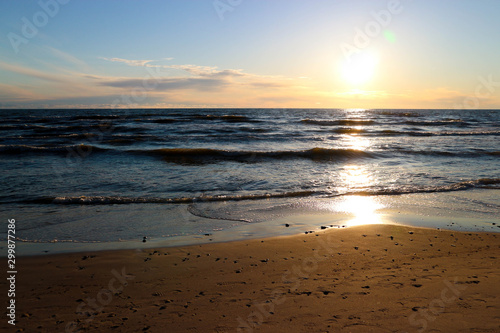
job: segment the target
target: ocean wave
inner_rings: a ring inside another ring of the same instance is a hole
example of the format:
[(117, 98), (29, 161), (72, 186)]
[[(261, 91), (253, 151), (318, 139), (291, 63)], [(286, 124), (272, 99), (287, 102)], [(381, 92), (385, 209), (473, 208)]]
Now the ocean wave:
[(376, 122), (372, 120), (356, 119), (352, 119), (330, 120), (318, 120), (306, 118), (307, 119), (302, 119), (300, 122), (304, 124), (312, 125), (329, 126), (355, 126), (372, 125), (376, 124)]
[[(178, 120), (180, 119), (163, 118), (159, 119), (148, 120), (154, 123), (167, 124), (168, 124), (180, 121)], [(140, 122), (144, 120), (138, 119), (136, 120)]]
[(347, 149), (312, 148), (312, 149), (296, 151), (251, 151), (225, 150), (205, 148), (166, 148), (146, 151), (141, 152), (161, 156), (165, 161), (175, 163), (197, 163), (221, 161), (236, 161), (251, 162), (266, 159), (288, 159), (301, 158), (319, 161), (339, 159), (360, 158), (366, 158), (375, 157), (372, 153), (359, 150)]
[(0, 154), (11, 155), (23, 154), (30, 153), (53, 154), (67, 154), (73, 152), (82, 153), (86, 156), (92, 152), (102, 152), (110, 150), (108, 149), (99, 147), (91, 145), (79, 144), (81, 145), (57, 146), (48, 146), (46, 145), (42, 146), (20, 145), (0, 145)]
[(481, 179), (460, 182), (438, 186), (403, 186), (399, 188), (391, 188), (375, 190), (371, 190), (353, 191), (342, 195), (350, 194), (365, 195), (401, 195), (406, 194), (431, 193), (462, 191), (476, 188), (493, 189), (500, 189), (500, 178), (483, 178)]
[(340, 134), (360, 134), (367, 133), (367, 131), (362, 129), (354, 128), (337, 128), (339, 129), (335, 129), (333, 132)]
[(443, 120), (435, 121), (431, 120), (419, 121), (410, 120), (402, 122), (402, 124), (416, 126), (425, 126), (423, 127), (430, 126), (468, 126), (471, 124), (467, 122), (460, 119), (445, 119)]
[(226, 122), (258, 122), (257, 120), (249, 118), (249, 117), (242, 115), (224, 115), (202, 114), (197, 114), (195, 115), (191, 115), (192, 119), (203, 120), (220, 120)]
[(200, 202), (242, 201), (243, 200), (255, 200), (275, 198), (282, 198), (305, 197), (311, 196), (317, 193), (313, 191), (299, 191), (269, 194), (271, 193), (259, 194), (237, 195), (206, 195), (194, 197), (170, 198), (144, 197), (130, 197), (108, 196), (89, 196), (67, 197), (45, 197), (29, 200), (24, 200), (25, 203), (44, 204), (75, 205), (99, 205), (122, 204), (186, 204)]
[(500, 156), (500, 153), (497, 151), (484, 151), (480, 150), (458, 151), (449, 151), (429, 150), (431, 149), (425, 150), (399, 149), (395, 149), (394, 153), (398, 154), (409, 155), (433, 156), (440, 157), (440, 156), (447, 157), (461, 157), (466, 158), (488, 156)]
[(70, 153), (75, 153), (83, 157), (87, 156), (92, 153), (113, 153), (154, 156), (161, 158), (165, 162), (181, 164), (204, 164), (228, 161), (252, 163), (264, 162), (270, 160), (283, 160), (304, 159), (319, 162), (330, 162), (369, 158), (389, 158), (400, 155), (418, 156), (455, 157), (466, 158), (488, 156), (495, 157), (500, 156), (500, 151), (494, 151), (474, 150), (464, 151), (416, 150), (405, 148), (394, 147), (379, 151), (367, 151), (352, 149), (315, 148), (303, 150), (256, 151), (236, 150), (228, 150), (208, 148), (171, 148), (128, 150), (117, 147), (147, 140), (149, 136), (132, 136), (122, 137), (118, 136), (102, 141), (107, 147), (102, 147), (90, 144), (62, 145), (53, 145), (49, 144), (37, 146), (20, 144), (16, 145), (0, 145), (0, 155), (43, 154), (66, 155)]
[(249, 200), (260, 200), (276, 198), (319, 197), (336, 197), (352, 195), (375, 196), (400, 195), (426, 193), (434, 193), (460, 191), (479, 188), (488, 189), (500, 189), (500, 178), (483, 178), (474, 180), (460, 182), (438, 186), (404, 186), (397, 188), (392, 188), (365, 190), (354, 190), (342, 193), (327, 193), (323, 191), (296, 191), (276, 193), (253, 194), (241, 195), (205, 195), (193, 197), (171, 198), (145, 197), (98, 196), (78, 196), (44, 197), (32, 199), (25, 199), (22, 203), (41, 204), (72, 205), (101, 205), (124, 204), (186, 204), (206, 202), (240, 201)]
[(421, 131), (413, 130), (415, 131), (384, 130), (379, 131), (375, 131), (365, 132), (369, 135), (380, 136), (423, 136), (427, 137), (436, 136), (500, 136), (500, 131), (490, 131), (486, 130), (470, 131)]
[(127, 115), (79, 115), (81, 116), (76, 116), (72, 117), (69, 119), (70, 121), (85, 120), (109, 120), (122, 119), (126, 119), (127, 117)]

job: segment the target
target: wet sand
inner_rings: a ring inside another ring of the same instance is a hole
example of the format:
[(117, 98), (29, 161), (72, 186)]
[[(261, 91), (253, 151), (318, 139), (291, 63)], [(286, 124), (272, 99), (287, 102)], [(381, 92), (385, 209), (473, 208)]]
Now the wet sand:
[[(387, 225), (367, 225), (292, 236), (171, 248), (111, 251), (50, 255), (18, 258), (16, 289), (16, 327), (9, 326), (5, 315), (0, 326), (11, 332), (238, 332), (500, 332), (500, 234), (451, 231)], [(1, 289), (7, 290), (6, 280), (2, 278)]]

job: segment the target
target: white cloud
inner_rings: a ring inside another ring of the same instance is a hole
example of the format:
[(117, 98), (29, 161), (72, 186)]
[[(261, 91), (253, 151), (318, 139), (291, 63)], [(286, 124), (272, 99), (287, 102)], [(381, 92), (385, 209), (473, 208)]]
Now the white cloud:
[(113, 62), (117, 62), (124, 63), (130, 66), (144, 66), (153, 61), (155, 60), (131, 60), (119, 58), (114, 58), (98, 57), (101, 59)]

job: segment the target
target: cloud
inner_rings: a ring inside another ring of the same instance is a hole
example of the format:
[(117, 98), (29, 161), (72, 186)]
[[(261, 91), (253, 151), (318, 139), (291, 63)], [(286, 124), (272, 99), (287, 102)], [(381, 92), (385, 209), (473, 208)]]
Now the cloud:
[(5, 103), (7, 102), (12, 103), (24, 101), (29, 101), (35, 99), (42, 99), (44, 95), (35, 93), (27, 89), (7, 84), (0, 83), (0, 100)]
[[(7, 99), (3, 93), (2, 102), (10, 101), (20, 107), (72, 107), (112, 107), (117, 104), (116, 99), (120, 98), (118, 104), (124, 107), (146, 107), (166, 105), (173, 107), (177, 105), (199, 105), (243, 107), (277, 106), (281, 103), (294, 107), (294, 101), (306, 105), (311, 96), (318, 93), (310, 87), (305, 87), (303, 79), (247, 73), (240, 69), (220, 69), (215, 66), (204, 66), (191, 64), (177, 65), (166, 65), (154, 64), (154, 60), (131, 60), (120, 58), (101, 58), (105, 60), (128, 66), (145, 68), (143, 77), (138, 77), (136, 70), (133, 77), (118, 77), (105, 75), (101, 72), (91, 71), (82, 72), (74, 71), (62, 74), (61, 70), (42, 71), (0, 62), (0, 68), (31, 78), (29, 85), (23, 86), (19, 83), (3, 82), (12, 89), (6, 91), (15, 92), (15, 98)], [(78, 59), (56, 51), (59, 57), (78, 63)], [(179, 72), (177, 76), (167, 75), (172, 73), (162, 69), (172, 69), (186, 72), (188, 76)], [(52, 82), (46, 83), (31, 79), (37, 78)]]
[(210, 91), (220, 89), (230, 83), (226, 80), (214, 78), (157, 78), (146, 83), (145, 84), (144, 79), (132, 79), (127, 78), (123, 79), (101, 81), (99, 84), (103, 86), (118, 88), (136, 89), (142, 87), (146, 90), (162, 91), (169, 90), (173, 90), (192, 89), (202, 91)]
[[(216, 91), (221, 92), (227, 88), (232, 88), (237, 89), (238, 87), (246, 89), (251, 88), (259, 89), (289, 87), (291, 83), (288, 79), (282, 77), (270, 76), (264, 76), (245, 73), (239, 69), (224, 69), (220, 70), (215, 66), (205, 66), (189, 64), (179, 65), (155, 65), (151, 64), (152, 60), (129, 60), (118, 58), (102, 58), (107, 60), (120, 62), (132, 66), (141, 66), (158, 69), (171, 69), (182, 70), (192, 75), (188, 76), (161, 76), (161, 71), (154, 74), (154, 80), (134, 78), (110, 78), (94, 75), (85, 75), (86, 78), (97, 80), (99, 85), (109, 87), (127, 89), (137, 89), (146, 86), (152, 86), (151, 90), (159, 92), (185, 90), (208, 91)], [(151, 81), (145, 83), (144, 80)]]
[[(98, 57), (101, 59), (108, 61), (121, 63), (125, 64), (129, 66), (135, 66), (155, 68), (170, 69), (181, 70), (196, 76), (203, 75), (210, 75), (214, 74), (227, 75), (234, 70), (228, 70), (218, 71), (216, 66), (206, 66), (190, 64), (172, 65), (165, 65), (151, 64), (152, 62), (156, 62), (159, 60), (132, 60), (120, 58), (114, 58)], [(174, 58), (164, 58), (164, 60), (171, 60)]]
[(0, 61), (0, 69), (23, 75), (24, 76), (28, 76), (33, 78), (37, 78), (42, 80), (54, 82), (63, 82), (64, 80), (58, 75), (50, 74), (37, 70), (20, 66), (5, 63)]
[(83, 61), (77, 58), (70, 54), (49, 46), (44, 46), (52, 55), (68, 63), (70, 63), (79, 67), (86, 68), (88, 68), (88, 65)]
[(207, 66), (203, 66), (188, 64), (186, 65), (170, 65), (156, 66), (161, 68), (170, 69), (175, 69), (182, 70), (194, 75), (210, 75), (216, 73), (217, 73), (217, 67)]
[(131, 60), (119, 58), (114, 58), (98, 57), (101, 59), (109, 61), (114, 62), (124, 63), (130, 66), (144, 66), (151, 62), (155, 61), (153, 60)]

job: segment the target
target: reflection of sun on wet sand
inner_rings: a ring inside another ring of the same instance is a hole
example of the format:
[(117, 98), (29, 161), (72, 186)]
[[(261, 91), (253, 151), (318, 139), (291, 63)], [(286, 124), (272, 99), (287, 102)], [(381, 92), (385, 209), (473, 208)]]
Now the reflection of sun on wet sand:
[(498, 331), (500, 307), (500, 268), (497, 263), (500, 256), (500, 235), (492, 233), (465, 233), (377, 224), (343, 229), (336, 229), (304, 235), (154, 250), (97, 252), (90, 254), (69, 254), (20, 258), (17, 288), (19, 327), (28, 332), (74, 332), (81, 330), (105, 332), (184, 332), (189, 331), (212, 332), (276, 332), (280, 331), (301, 332), (413, 332), (423, 328), (428, 332)]
[(385, 206), (376, 201), (372, 197), (364, 196), (345, 196), (335, 207), (335, 209), (340, 212), (351, 214), (353, 218), (349, 220), (346, 224), (350, 226), (372, 224), (379, 224), (384, 222), (381, 217), (377, 211)]

